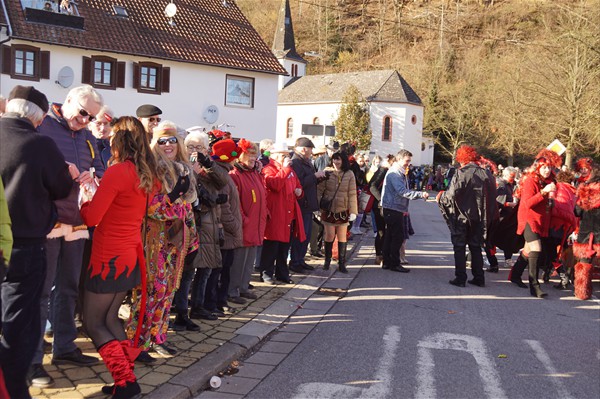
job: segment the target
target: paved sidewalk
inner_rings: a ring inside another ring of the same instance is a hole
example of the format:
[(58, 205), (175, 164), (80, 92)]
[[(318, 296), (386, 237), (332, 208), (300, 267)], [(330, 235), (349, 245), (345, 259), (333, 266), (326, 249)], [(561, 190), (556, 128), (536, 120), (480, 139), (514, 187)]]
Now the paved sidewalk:
[[(322, 271), (322, 259), (307, 258), (307, 262), (320, 268), (309, 275), (294, 275), (295, 285), (279, 285), (273, 286), (257, 282), (258, 275), (254, 273), (252, 283), (259, 298), (244, 305), (231, 304), (235, 310), (233, 314), (215, 321), (195, 320), (202, 327), (200, 332), (169, 332), (168, 342), (178, 350), (177, 355), (165, 357), (152, 353), (157, 360), (153, 365), (136, 364), (135, 373), (146, 397), (160, 399), (182, 399), (191, 397), (204, 389), (211, 377), (226, 369), (234, 361), (241, 358), (270, 334), (282, 327), (281, 331), (292, 332), (289, 324), (281, 326), (293, 313), (295, 317), (312, 317), (315, 311), (324, 312), (324, 309), (314, 309), (313, 301), (306, 301), (326, 282), (331, 289), (347, 287), (357, 274), (352, 266), (348, 275), (336, 273), (337, 263), (333, 261), (331, 272)], [(100, 388), (107, 383), (112, 383), (112, 379), (103, 363), (90, 367), (84, 367), (64, 365), (58, 366), (51, 365), (51, 355), (44, 355), (44, 367), (55, 380), (55, 385), (49, 389), (30, 388), (30, 394), (37, 398), (104, 398)], [(99, 356), (90, 340), (81, 333), (76, 342), (86, 355)], [(348, 252), (350, 257), (363, 240), (372, 249), (371, 229), (367, 233), (349, 242)], [(333, 304), (338, 297), (332, 295), (330, 300), (322, 302)], [(304, 329), (294, 325), (294, 329)], [(278, 357), (269, 355), (268, 358)]]

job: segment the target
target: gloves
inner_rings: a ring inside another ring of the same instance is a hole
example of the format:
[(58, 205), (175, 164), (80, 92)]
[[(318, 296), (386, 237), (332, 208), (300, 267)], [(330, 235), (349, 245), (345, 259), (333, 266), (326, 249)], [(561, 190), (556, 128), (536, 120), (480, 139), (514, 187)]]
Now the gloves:
[(213, 165), (213, 160), (209, 157), (205, 156), (203, 153), (199, 152), (197, 154), (197, 162), (201, 165), (206, 168), (211, 168)]
[(190, 181), (189, 176), (185, 175), (186, 176), (179, 176), (178, 180), (173, 189), (167, 196), (172, 203), (179, 198), (185, 194), (188, 190), (190, 185)]
[(351, 222), (353, 222), (355, 219), (356, 221), (357, 215), (352, 213), (349, 216), (348, 220)]
[(219, 228), (218, 233), (219, 246), (222, 247), (224, 246), (225, 241), (224, 232), (223, 228)]
[(218, 194), (216, 200), (216, 204), (223, 204), (227, 202), (228, 200), (228, 195), (226, 194)]

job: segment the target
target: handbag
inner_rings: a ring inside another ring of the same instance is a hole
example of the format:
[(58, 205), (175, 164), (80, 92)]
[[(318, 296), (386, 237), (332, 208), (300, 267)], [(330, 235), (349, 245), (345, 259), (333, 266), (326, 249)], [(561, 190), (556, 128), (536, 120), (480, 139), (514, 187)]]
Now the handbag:
[(331, 212), (331, 209), (333, 204), (333, 200), (335, 197), (338, 191), (344, 176), (346, 172), (344, 172), (342, 176), (342, 179), (339, 181), (335, 191), (331, 199), (327, 199), (325, 196), (325, 191), (323, 194), (320, 200), (319, 205), (320, 209), (325, 211), (327, 212)]

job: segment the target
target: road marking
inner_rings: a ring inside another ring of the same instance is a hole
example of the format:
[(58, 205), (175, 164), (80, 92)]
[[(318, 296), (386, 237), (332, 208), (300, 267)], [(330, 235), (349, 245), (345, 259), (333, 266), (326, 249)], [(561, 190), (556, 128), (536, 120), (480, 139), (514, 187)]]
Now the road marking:
[(368, 380), (373, 382), (369, 388), (361, 388), (343, 384), (323, 383), (308, 383), (300, 385), (294, 398), (299, 399), (309, 398), (313, 399), (338, 398), (383, 398), (391, 395), (392, 387), (392, 369), (394, 365), (394, 360), (401, 337), (398, 326), (388, 326), (383, 337), (383, 355), (380, 360), (378, 368), (373, 380)]
[(565, 399), (569, 399), (573, 398), (560, 379), (557, 377), (559, 374), (552, 361), (547, 353), (543, 348), (540, 342), (535, 340), (524, 340), (532, 349), (536, 357), (543, 365), (546, 369), (551, 380), (558, 392), (560, 397)]
[(472, 355), (478, 365), (479, 373), (483, 386), (484, 391), (489, 399), (502, 399), (507, 397), (501, 387), (499, 375), (484, 343), (481, 339), (476, 337), (465, 335), (446, 333), (437, 333), (429, 336), (422, 340), (418, 344), (417, 377), (417, 385), (416, 398), (421, 399), (430, 399), (436, 397), (436, 392), (434, 374), (435, 363), (433, 357), (433, 350), (455, 350), (464, 351)]

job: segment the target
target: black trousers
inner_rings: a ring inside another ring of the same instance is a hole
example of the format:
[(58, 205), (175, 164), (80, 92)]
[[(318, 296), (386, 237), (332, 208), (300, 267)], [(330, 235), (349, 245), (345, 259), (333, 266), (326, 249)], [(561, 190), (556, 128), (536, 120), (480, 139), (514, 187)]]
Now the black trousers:
[(17, 242), (13, 246), (9, 268), (6, 278), (1, 286), (2, 320), (3, 335), (0, 344), (0, 363), (3, 372), (7, 390), (11, 398), (31, 398), (26, 381), (26, 377), (39, 341), (41, 337), (40, 298), (46, 275), (47, 262), (45, 243), (34, 244)]
[[(455, 275), (458, 280), (465, 283), (467, 279), (466, 266), (467, 257), (466, 252), (466, 245), (454, 245)], [(476, 281), (484, 281), (483, 262), (483, 258), (481, 250), (481, 246), (479, 246), (468, 244), (469, 250), (471, 257), (471, 267), (473, 276)]]
[(400, 249), (405, 238), (404, 235), (404, 218), (402, 212), (384, 208), (383, 213), (385, 224), (385, 232), (383, 249), (384, 265), (390, 268), (396, 268), (400, 266)]
[(289, 271), (287, 265), (287, 255), (290, 247), (290, 243), (268, 240), (264, 240), (263, 244), (263, 248), (260, 261), (260, 270), (270, 277), (274, 277), (279, 280), (289, 280)]
[(382, 214), (382, 210), (378, 207), (379, 203), (378, 201), (374, 201), (373, 208), (375, 218), (375, 222), (377, 229), (377, 235), (375, 238), (375, 248), (376, 256), (382, 256), (383, 252), (383, 243), (384, 245), (386, 227), (384, 218)]
[[(221, 248), (222, 262), (221, 274), (215, 273), (215, 277), (218, 281), (216, 300), (216, 306), (212, 306), (212, 303), (207, 303), (208, 295), (205, 294), (205, 308), (212, 311), (217, 306), (227, 306), (227, 302), (230, 276), (230, 269), (233, 263), (234, 254), (234, 250), (232, 249), (225, 250)], [(213, 274), (211, 271), (211, 275), (209, 278), (206, 289), (208, 290), (213, 278)]]

